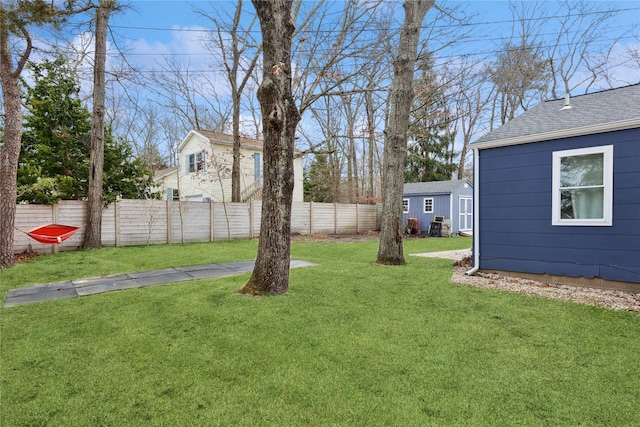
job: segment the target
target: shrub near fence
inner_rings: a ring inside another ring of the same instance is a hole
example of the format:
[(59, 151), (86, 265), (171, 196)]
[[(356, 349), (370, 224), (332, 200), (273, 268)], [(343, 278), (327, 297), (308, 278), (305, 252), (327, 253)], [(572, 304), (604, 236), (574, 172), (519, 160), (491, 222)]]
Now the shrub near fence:
[[(121, 200), (104, 208), (102, 222), (102, 245), (107, 246), (120, 246), (213, 241), (256, 237), (260, 234), (261, 211), (261, 201), (245, 203), (194, 202), (150, 200)], [(293, 202), (291, 233), (302, 234), (347, 234), (379, 230), (379, 221), (382, 205), (373, 205), (302, 202)], [(80, 231), (59, 246), (59, 250), (77, 250), (83, 242), (86, 211), (86, 201), (62, 201), (54, 205), (17, 205), (14, 235), (14, 252), (19, 253), (30, 248), (37, 252), (52, 251), (52, 245), (42, 244), (28, 237), (26, 232), (40, 226), (53, 223), (80, 226)]]

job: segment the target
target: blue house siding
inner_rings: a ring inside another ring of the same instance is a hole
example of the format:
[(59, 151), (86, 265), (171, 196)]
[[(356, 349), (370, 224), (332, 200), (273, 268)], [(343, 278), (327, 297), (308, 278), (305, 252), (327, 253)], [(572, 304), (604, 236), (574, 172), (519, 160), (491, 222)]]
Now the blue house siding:
[[(479, 214), (481, 235), (479, 242), (480, 268), (589, 278), (596, 277), (611, 280), (640, 283), (640, 167), (640, 128), (626, 130), (479, 150)], [(613, 226), (552, 226), (552, 152), (557, 151), (597, 146), (613, 145)]]

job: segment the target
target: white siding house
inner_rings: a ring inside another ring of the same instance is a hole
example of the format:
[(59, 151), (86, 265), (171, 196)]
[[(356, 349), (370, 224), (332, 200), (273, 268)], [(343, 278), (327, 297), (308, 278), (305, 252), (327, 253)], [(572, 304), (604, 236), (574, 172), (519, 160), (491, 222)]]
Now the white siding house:
[[(216, 202), (231, 201), (231, 173), (233, 161), (233, 136), (202, 130), (191, 130), (178, 146), (179, 162), (177, 167), (159, 170), (155, 174), (155, 180), (165, 199), (189, 201), (212, 201)], [(240, 172), (241, 197), (243, 202), (261, 198), (263, 158), (263, 141), (241, 137), (241, 151)], [(295, 183), (293, 195), (293, 202), (303, 202), (303, 177), (302, 158), (297, 156), (294, 160), (294, 171)]]

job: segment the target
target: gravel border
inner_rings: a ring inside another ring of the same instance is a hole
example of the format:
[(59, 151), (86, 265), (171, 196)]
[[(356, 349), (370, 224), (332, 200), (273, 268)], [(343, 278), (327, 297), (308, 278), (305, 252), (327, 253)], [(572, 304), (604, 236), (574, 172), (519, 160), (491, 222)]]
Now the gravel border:
[(473, 276), (468, 276), (464, 273), (471, 269), (471, 250), (466, 250), (415, 254), (413, 256), (442, 258), (455, 260), (451, 282), (455, 284), (490, 289), (494, 289), (507, 291), (545, 298), (569, 301), (592, 306), (602, 307), (614, 310), (635, 312), (640, 313), (640, 294), (623, 291), (554, 284), (500, 275), (495, 273), (478, 272)]
[(503, 276), (498, 274), (479, 272), (472, 276), (468, 276), (464, 274), (470, 267), (466, 266), (454, 266), (452, 278), (452, 283), (463, 285), (485, 288), (502, 290), (546, 298), (573, 302), (616, 310), (636, 312), (640, 313), (640, 294), (622, 291), (554, 284), (518, 278)]

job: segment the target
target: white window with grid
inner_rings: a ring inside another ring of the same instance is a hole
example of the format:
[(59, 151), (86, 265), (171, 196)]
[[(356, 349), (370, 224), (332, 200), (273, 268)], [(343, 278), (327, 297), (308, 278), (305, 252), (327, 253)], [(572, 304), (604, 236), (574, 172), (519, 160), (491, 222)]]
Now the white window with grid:
[(409, 213), (409, 199), (403, 199), (402, 205), (403, 211), (403, 213)]
[(552, 192), (552, 225), (565, 226), (612, 226), (613, 188), (613, 145), (603, 146), (553, 152)]
[(423, 201), (423, 213), (433, 213), (434, 211), (434, 199), (432, 198), (424, 198)]

